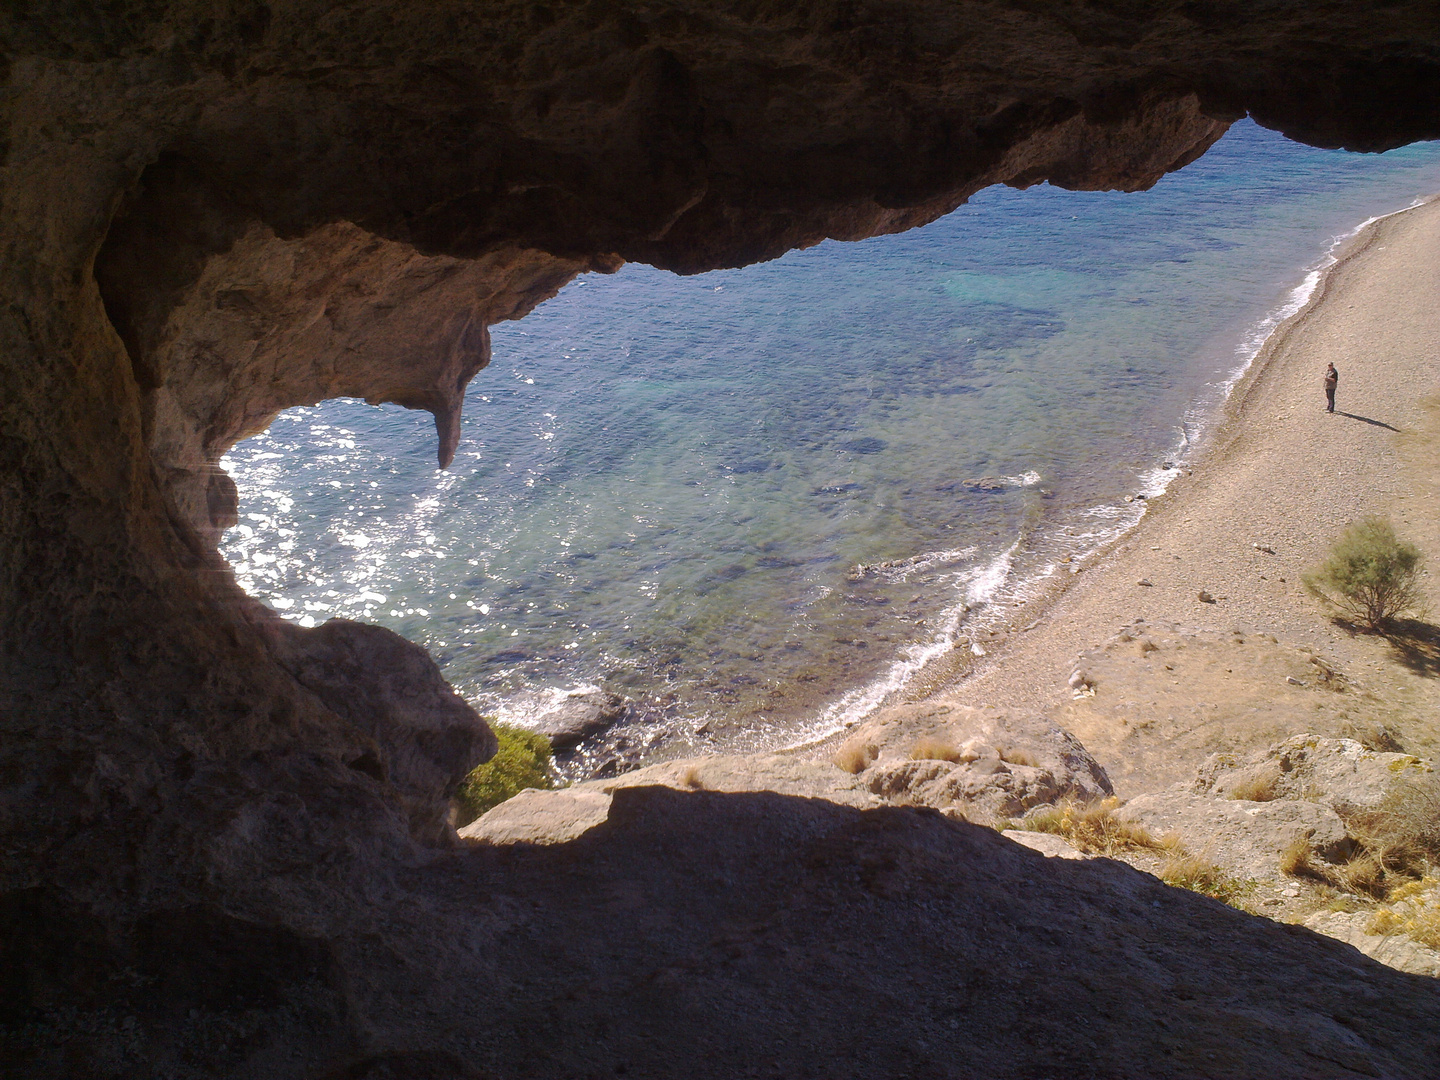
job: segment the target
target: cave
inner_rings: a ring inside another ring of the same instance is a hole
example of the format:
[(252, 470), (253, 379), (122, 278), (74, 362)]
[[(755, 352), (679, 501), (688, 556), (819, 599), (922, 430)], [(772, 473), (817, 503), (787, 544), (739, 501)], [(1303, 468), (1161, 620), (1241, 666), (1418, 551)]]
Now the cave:
[(237, 505), (220, 457), (287, 408), (345, 395), (432, 412), (440, 467), (453, 458), (466, 385), (490, 362), (490, 325), (523, 317), (576, 276), (639, 261), (680, 274), (747, 265), (828, 239), (854, 240), (920, 226), (994, 184), (1140, 192), (1201, 156), (1241, 116), (1308, 144), (1369, 153), (1440, 136), (1440, 19), (1420, 0), (1333, 3), (1217, 0), (493, 0), (487, 3), (17, 0), (4, 7), (0, 353), (0, 874), (0, 1056), (12, 1076), (1132, 1076), (1424, 1076), (1440, 1054), (1440, 997), (1433, 983), (1349, 956), (1341, 946), (1091, 864), (1038, 869), (984, 832), (916, 812), (861, 812), (793, 797), (642, 790), (617, 799), (606, 829), (558, 848), (496, 852), (464, 847), (451, 824), (451, 796), (496, 739), (420, 648), (384, 629), (342, 619), (302, 629), (245, 595), (215, 548)]

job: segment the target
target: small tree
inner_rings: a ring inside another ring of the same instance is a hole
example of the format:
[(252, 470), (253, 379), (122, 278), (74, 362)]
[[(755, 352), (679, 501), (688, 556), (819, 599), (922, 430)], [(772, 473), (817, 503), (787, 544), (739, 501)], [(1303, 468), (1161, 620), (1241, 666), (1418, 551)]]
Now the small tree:
[(1407, 611), (1421, 611), (1422, 599), (1419, 582), (1422, 554), (1414, 545), (1400, 541), (1389, 521), (1378, 517), (1368, 517), (1348, 527), (1333, 546), (1325, 562), (1302, 578), (1308, 591), (1370, 630), (1377, 630)]
[(528, 788), (549, 789), (555, 786), (550, 770), (552, 753), (549, 741), (539, 733), (505, 725), (491, 724), (499, 744), (495, 757), (472, 770), (463, 783), (457, 798), (460, 811), (459, 824), (466, 824), (493, 807)]

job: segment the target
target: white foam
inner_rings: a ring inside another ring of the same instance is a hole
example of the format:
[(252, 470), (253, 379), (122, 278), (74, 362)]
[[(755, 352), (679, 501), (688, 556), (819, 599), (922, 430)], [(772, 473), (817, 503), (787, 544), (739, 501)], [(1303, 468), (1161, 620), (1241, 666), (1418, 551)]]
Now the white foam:
[[(1305, 309), (1327, 270), (1337, 263), (1340, 249), (1369, 225), (1426, 204), (1427, 200), (1416, 198), (1410, 205), (1391, 213), (1369, 217), (1346, 233), (1335, 237), (1321, 260), (1305, 269), (1304, 278), (1244, 336), (1234, 352), (1238, 361), (1215, 386), (1220, 393), (1186, 411), (1176, 446), (1165, 462), (1139, 474), (1138, 493), (1146, 497), (1130, 503), (1096, 505), (1080, 511), (1079, 517), (1105, 521), (1108, 526), (1086, 532), (1062, 525), (1054, 537), (1069, 542), (1071, 561), (1076, 563), (1114, 543), (1137, 525), (1147, 510), (1147, 500), (1164, 494), (1170, 483), (1184, 471), (1181, 465), (1223, 405), (1278, 328)], [(1026, 581), (1010, 581), (1014, 560), (1025, 538), (1022, 533), (1010, 547), (989, 562), (956, 574), (953, 585), (964, 592), (965, 600), (945, 612), (941, 630), (929, 640), (907, 647), (882, 676), (843, 696), (824, 710), (815, 726), (787, 748), (797, 748), (818, 742), (861, 721), (908, 685), (923, 668), (956, 647), (963, 623), (982, 629), (989, 618), (966, 619), (975, 608), (996, 604), (1003, 597), (1007, 604), (1021, 604), (1034, 595), (1037, 584), (1057, 573), (1060, 563), (1049, 562)], [(1041, 481), (1039, 472), (1029, 471), (997, 478), (1008, 485), (1031, 488)], [(930, 558), (929, 565), (974, 553), (974, 548), (917, 557), (902, 564), (907, 568)], [(972, 652), (979, 657), (986, 653), (971, 640)]]
[(846, 694), (826, 708), (815, 725), (800, 741), (790, 744), (790, 749), (819, 741), (857, 723), (909, 684), (918, 672), (956, 647), (962, 622), (974, 607), (988, 602), (1003, 586), (1010, 573), (1014, 558), (1022, 543), (1018, 537), (1011, 546), (988, 562), (957, 572), (950, 583), (964, 598), (943, 613), (940, 629), (928, 640), (908, 646), (880, 677)]
[(600, 693), (602, 689), (596, 684), (583, 683), (569, 688), (552, 688), (525, 693), (498, 701), (494, 706), (497, 723), (526, 728), (532, 728), (545, 718), (558, 710), (571, 698)]

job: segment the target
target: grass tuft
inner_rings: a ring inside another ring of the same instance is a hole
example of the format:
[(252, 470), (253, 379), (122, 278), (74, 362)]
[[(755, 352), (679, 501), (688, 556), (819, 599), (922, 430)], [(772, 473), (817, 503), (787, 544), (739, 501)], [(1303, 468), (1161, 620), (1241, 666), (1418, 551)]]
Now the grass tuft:
[(1420, 878), (1424, 868), (1423, 854), (1412, 844), (1404, 840), (1386, 839), (1372, 835), (1358, 837), (1354, 853), (1346, 862), (1335, 864), (1316, 858), (1306, 837), (1298, 837), (1281, 853), (1280, 868), (1286, 875), (1310, 880), (1347, 892), (1384, 900), (1395, 890)]
[(960, 762), (960, 751), (951, 743), (942, 739), (932, 738), (923, 738), (915, 743), (910, 752), (910, 760), (937, 760), (951, 762)]
[(1373, 934), (1404, 934), (1416, 941), (1433, 949), (1440, 950), (1440, 902), (1436, 902), (1434, 890), (1440, 889), (1440, 881), (1431, 875), (1396, 888), (1390, 898), (1392, 906), (1376, 911), (1366, 929)]
[(1237, 879), (1203, 856), (1175, 853), (1162, 866), (1158, 876), (1169, 885), (1190, 890), (1213, 898), (1235, 907), (1245, 909), (1245, 902), (1258, 886), (1257, 881)]
[(833, 763), (842, 770), (853, 775), (864, 771), (878, 756), (878, 747), (874, 744), (867, 744), (852, 741), (841, 746), (832, 758)]
[(491, 728), (497, 737), (499, 747), (494, 757), (472, 770), (463, 783), (457, 797), (459, 825), (464, 825), (525, 789), (550, 789), (555, 786), (550, 771), (552, 754), (549, 741), (541, 734), (523, 729), (492, 723)]
[(1280, 775), (1278, 770), (1272, 769), (1260, 772), (1237, 783), (1229, 790), (1229, 798), (1239, 801), (1248, 801), (1265, 802), (1272, 801), (1277, 797)]
[(1125, 850), (1166, 850), (1174, 848), (1174, 840), (1157, 839), (1140, 825), (1121, 819), (1116, 813), (1121, 801), (1112, 797), (1087, 804), (1069, 801), (1043, 807), (1033, 811), (1018, 823), (1018, 828), (1060, 835), (1083, 853), (1110, 856)]
[(1038, 767), (1038, 762), (1029, 752), (1019, 749), (999, 749), (1000, 760), (1010, 764), (1031, 767)]

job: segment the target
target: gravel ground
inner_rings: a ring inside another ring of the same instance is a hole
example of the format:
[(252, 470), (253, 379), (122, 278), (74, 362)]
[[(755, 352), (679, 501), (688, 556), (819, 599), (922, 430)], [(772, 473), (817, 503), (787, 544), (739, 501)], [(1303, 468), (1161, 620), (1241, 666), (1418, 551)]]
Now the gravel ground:
[[(938, 692), (943, 700), (1063, 717), (1075, 712), (1068, 679), (1079, 657), (1138, 619), (1211, 633), (1268, 633), (1290, 649), (1318, 656), (1349, 679), (1375, 719), (1386, 720), (1414, 752), (1433, 756), (1440, 724), (1440, 652), (1425, 639), (1399, 644), (1338, 627), (1300, 583), (1346, 524), (1367, 514), (1389, 515), (1402, 536), (1418, 544), (1432, 562), (1425, 584), (1433, 600), (1440, 597), (1440, 456), (1440, 200), (1372, 224), (1349, 244), (1302, 312), (1278, 329), (1232, 397), (1224, 420), (1189, 476), (1178, 479), (1131, 534), (1086, 566), (1038, 619), (1034, 610), (1016, 612), (1013, 625), (1033, 628), (1008, 634), (971, 673)], [(1139, 748), (1133, 723), (1106, 717), (1106, 703), (1150, 702), (1154, 687), (1218, 700), (1244, 698), (1257, 718), (1255, 738), (1271, 738), (1277, 729), (1343, 728), (1347, 701), (1293, 706), (1283, 674), (1251, 664), (1227, 690), (1212, 678), (1187, 686), (1164, 667), (1098, 688), (1081, 739), (1136, 792), (1167, 782), (1192, 762), (1173, 760), (1155, 775), (1124, 760)], [(1325, 413), (1321, 378), (1327, 361), (1341, 372), (1336, 414)]]

